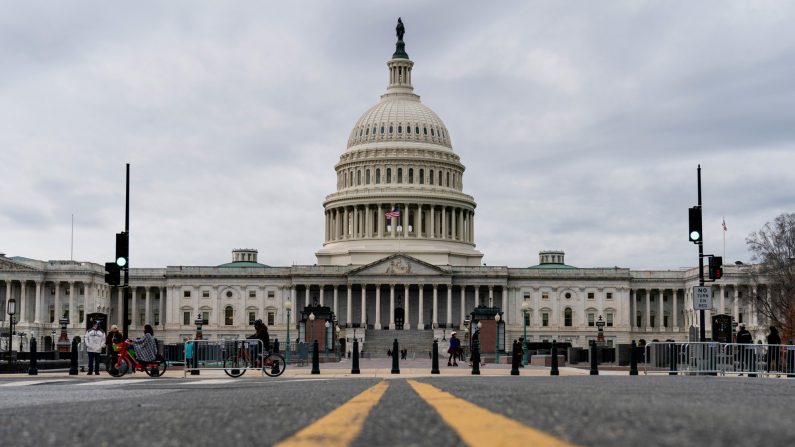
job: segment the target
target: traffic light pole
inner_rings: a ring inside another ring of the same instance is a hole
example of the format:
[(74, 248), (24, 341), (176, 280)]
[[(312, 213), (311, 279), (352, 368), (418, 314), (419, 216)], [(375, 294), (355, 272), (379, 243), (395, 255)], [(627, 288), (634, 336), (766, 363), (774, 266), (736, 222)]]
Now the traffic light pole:
[[(122, 333), (125, 340), (128, 339), (129, 315), (129, 258), (124, 268), (123, 296), (122, 315)], [(130, 164), (126, 163), (126, 194), (125, 217), (125, 231), (129, 238), (129, 215), (130, 193)]]
[[(699, 286), (704, 287), (704, 267), (703, 256), (704, 258), (703, 249), (703, 233), (698, 244), (699, 252)], [(699, 309), (700, 323), (700, 342), (706, 342), (705, 321), (705, 309)], [(698, 203), (699, 210), (702, 205), (701, 180), (701, 169), (699, 163), (697, 171)]]

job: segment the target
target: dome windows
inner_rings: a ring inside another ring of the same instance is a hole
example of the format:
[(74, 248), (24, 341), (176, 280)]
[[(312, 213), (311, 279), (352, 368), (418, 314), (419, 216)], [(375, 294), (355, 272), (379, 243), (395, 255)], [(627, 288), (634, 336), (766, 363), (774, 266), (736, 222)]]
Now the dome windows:
[(391, 168), (387, 168), (386, 171), (386, 182), (387, 184), (391, 183)]
[(370, 169), (367, 169), (365, 175), (365, 183), (369, 185), (371, 181), (370, 174)]
[(389, 127), (389, 134), (392, 134), (393, 132), (393, 127), (391, 124)]
[(434, 184), (434, 170), (430, 170), (429, 173), (429, 184), (432, 185)]
[(431, 128), (431, 135), (432, 137), (435, 136), (434, 132), (434, 128)]
[(427, 127), (423, 127), (423, 134), (425, 135), (429, 134), (428, 133)]
[(411, 126), (409, 125), (408, 124), (406, 128), (407, 134), (411, 134)]
[(424, 184), (424, 169), (419, 169), (419, 184)]
[(415, 132), (418, 136), (420, 132), (419, 130), (419, 127), (417, 126), (415, 126)]
[(384, 126), (381, 126), (380, 131), (380, 132), (383, 136), (385, 130)]
[[(414, 172), (413, 168), (409, 168), (408, 173), (408, 182), (411, 184), (413, 184), (414, 180), (413, 178)], [(410, 129), (410, 127), (407, 128)]]
[(398, 125), (397, 132), (398, 130), (398, 134), (402, 134), (402, 126), (400, 125)]
[(380, 168), (377, 168), (375, 172), (375, 182), (376, 184), (380, 184), (381, 182), (381, 172)]

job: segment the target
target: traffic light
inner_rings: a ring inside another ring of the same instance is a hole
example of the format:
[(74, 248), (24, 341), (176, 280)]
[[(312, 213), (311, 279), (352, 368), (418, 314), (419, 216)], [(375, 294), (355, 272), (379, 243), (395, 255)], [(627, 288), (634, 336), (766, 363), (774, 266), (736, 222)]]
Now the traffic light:
[(708, 278), (714, 280), (721, 279), (722, 275), (722, 256), (713, 256), (709, 258)]
[(689, 208), (689, 240), (694, 243), (700, 243), (703, 241), (702, 224), (702, 215), (700, 206), (698, 206)]
[(109, 285), (113, 286), (117, 286), (121, 284), (120, 272), (121, 268), (114, 262), (110, 262), (105, 264), (105, 272), (106, 270), (105, 278), (105, 282)]
[(129, 245), (129, 240), (127, 232), (116, 233), (116, 263), (118, 267), (126, 269), (128, 265)]

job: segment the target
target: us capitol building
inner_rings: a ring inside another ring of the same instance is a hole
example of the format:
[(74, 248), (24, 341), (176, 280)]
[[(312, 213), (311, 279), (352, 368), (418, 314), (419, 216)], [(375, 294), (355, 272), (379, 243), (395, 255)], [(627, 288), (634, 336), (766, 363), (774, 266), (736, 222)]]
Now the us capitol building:
[[(300, 330), (306, 318), (305, 306), (328, 306), (340, 329), (339, 336), (350, 340), (354, 335), (365, 343), (382, 335), (401, 337), (399, 331), (432, 339), (448, 336), (451, 329), (463, 330), (476, 306), (494, 309), (501, 315), (501, 348), (522, 335), (526, 325), (528, 342), (557, 339), (581, 347), (597, 337), (596, 322), (602, 316), (606, 344), (613, 345), (634, 339), (687, 340), (691, 327), (698, 326), (698, 312), (693, 310), (691, 291), (698, 283), (698, 269), (639, 271), (623, 268), (580, 268), (566, 264), (563, 250), (540, 251), (537, 264), (527, 267), (485, 266), (476, 245), (476, 201), (464, 191), (464, 164), (453, 149), (451, 136), (441, 118), (421, 102), (412, 85), (414, 63), (405, 51), (402, 23), (398, 25), (397, 49), (387, 62), (388, 86), (378, 102), (360, 117), (350, 133), (346, 149), (335, 166), (338, 187), (324, 199), (324, 243), (316, 253), (317, 265), (274, 267), (260, 263), (255, 249), (233, 249), (231, 262), (215, 266), (174, 266), (131, 270), (130, 334), (139, 336), (145, 323), (153, 324), (157, 338), (173, 343), (195, 334), (194, 320), (202, 316), (204, 339), (233, 338), (253, 333), (252, 322), (261, 318), (274, 336), (284, 341), (289, 324), (292, 338), (306, 336)], [(69, 315), (69, 337), (85, 333), (87, 315), (101, 314), (108, 323), (121, 325), (122, 290), (104, 284), (104, 266), (90, 262), (34, 260), (0, 253), (0, 301), (3, 338), (7, 338), (10, 321), (5, 309), (9, 298), (16, 299), (16, 343), (35, 334), (46, 347), (59, 327), (58, 318)], [(728, 314), (760, 331), (749, 297), (758, 291), (741, 266), (726, 266), (723, 278), (714, 284), (714, 313)]]

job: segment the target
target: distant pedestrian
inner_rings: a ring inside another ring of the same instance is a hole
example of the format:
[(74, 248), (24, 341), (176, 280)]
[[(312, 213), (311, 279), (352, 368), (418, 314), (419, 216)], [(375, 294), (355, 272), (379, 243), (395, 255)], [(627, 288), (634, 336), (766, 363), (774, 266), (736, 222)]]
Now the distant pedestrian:
[(407, 358), (407, 349), (402, 349), (400, 353), (401, 355), (401, 359), (404, 360)]
[(115, 365), (118, 357), (117, 352), (114, 348), (115, 345), (124, 340), (119, 330), (117, 325), (112, 325), (106, 336), (105, 342), (106, 350), (106, 371), (109, 372), (115, 371)]
[(772, 371), (778, 372), (780, 367), (780, 358), (781, 340), (777, 328), (773, 326), (770, 326), (768, 335), (766, 340), (768, 345), (768, 372)]
[(90, 330), (85, 335), (85, 340), (89, 361), (87, 375), (99, 375), (99, 366), (102, 349), (105, 343), (105, 334), (100, 328), (98, 322), (95, 322)]
[(457, 338), (455, 330), (451, 334), (448, 351), (449, 356), (448, 361), (448, 366), (458, 366), (457, 360), (459, 355), (460, 345), (460, 340)]
[(524, 338), (522, 337), (521, 336), (518, 340), (517, 346), (517, 350), (516, 354), (519, 358), (520, 359), (519, 363), (519, 367), (523, 368), (524, 366), (523, 362), (524, 356)]
[(392, 353), (391, 349), (388, 349), (387, 354), (387, 356), (391, 358), (392, 357)]
[[(738, 361), (741, 371), (745, 370), (750, 371), (753, 366), (755, 361), (754, 356), (754, 347), (752, 346), (747, 347), (741, 346), (737, 348), (739, 357)], [(739, 329), (736, 335), (736, 340), (737, 344), (753, 344), (753, 338), (750, 332), (746, 329), (745, 324), (741, 323), (739, 325)], [(749, 377), (756, 375), (749, 375)]]

